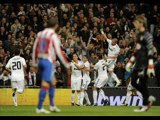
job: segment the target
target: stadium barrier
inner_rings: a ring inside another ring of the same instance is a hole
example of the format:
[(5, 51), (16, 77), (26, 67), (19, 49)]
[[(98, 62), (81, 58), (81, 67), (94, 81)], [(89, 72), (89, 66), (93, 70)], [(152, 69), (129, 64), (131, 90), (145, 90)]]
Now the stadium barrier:
[[(117, 88), (104, 88), (104, 93), (105, 91), (106, 96), (109, 100), (110, 101), (109, 105), (113, 106), (117, 106), (124, 102), (126, 93), (126, 87), (119, 87)], [(35, 88), (26, 88), (23, 94), (18, 94), (18, 105), (37, 105), (38, 99), (39, 89)], [(55, 98), (55, 104), (58, 105), (71, 105), (71, 89), (56, 89)], [(0, 88), (0, 105), (13, 105), (12, 96), (12, 89), (10, 88)], [(156, 106), (160, 106), (160, 88), (158, 87), (150, 87), (149, 90), (150, 94), (151, 94), (156, 97), (156, 102), (153, 104)], [(142, 103), (142, 99), (137, 96), (132, 96), (129, 101), (128, 104), (130, 106), (140, 106)], [(93, 103), (92, 90), (93, 89), (90, 89), (87, 91), (90, 99), (91, 103)], [(102, 101), (102, 97), (100, 95), (98, 98), (98, 105), (103, 105)], [(48, 95), (45, 100), (44, 105), (48, 105), (49, 104), (49, 100)], [(76, 100), (77, 102), (77, 99)]]

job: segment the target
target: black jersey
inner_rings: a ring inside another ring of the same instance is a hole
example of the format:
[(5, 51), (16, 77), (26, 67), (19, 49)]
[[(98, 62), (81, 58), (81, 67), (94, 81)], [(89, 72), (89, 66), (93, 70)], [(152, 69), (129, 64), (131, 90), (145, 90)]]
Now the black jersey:
[(153, 36), (147, 31), (146, 31), (142, 33), (138, 33), (137, 35), (137, 39), (135, 49), (135, 54), (134, 54), (136, 58), (136, 61), (135, 68), (139, 69), (143, 69), (147, 68), (148, 64), (148, 59), (152, 58), (154, 53), (153, 50)]

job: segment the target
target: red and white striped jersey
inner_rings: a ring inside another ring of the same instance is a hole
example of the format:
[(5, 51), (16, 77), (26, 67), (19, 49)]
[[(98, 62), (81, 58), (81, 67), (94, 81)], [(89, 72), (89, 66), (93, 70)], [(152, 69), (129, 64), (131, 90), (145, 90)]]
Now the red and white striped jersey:
[(33, 50), (32, 59), (33, 57), (33, 62), (35, 65), (38, 61), (38, 58), (42, 58), (47, 59), (54, 64), (56, 60), (56, 55), (57, 55), (64, 65), (67, 67), (69, 66), (68, 62), (65, 57), (63, 53), (62, 52), (60, 45), (61, 45), (60, 41), (57, 35), (53, 29), (51, 28), (47, 28), (42, 31), (40, 31), (37, 35), (37, 37), (34, 43)]

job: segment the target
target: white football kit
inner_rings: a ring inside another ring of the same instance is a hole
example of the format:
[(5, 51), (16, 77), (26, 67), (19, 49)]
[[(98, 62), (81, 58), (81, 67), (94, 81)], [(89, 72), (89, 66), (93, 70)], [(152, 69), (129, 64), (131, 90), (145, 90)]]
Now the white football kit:
[(24, 72), (24, 67), (22, 66), (26, 66), (26, 64), (25, 59), (19, 56), (15, 56), (11, 58), (8, 62), (6, 66), (6, 68), (11, 69), (11, 84), (13, 89), (16, 88), (20, 91), (23, 92), (24, 90), (24, 75), (25, 77)]
[[(81, 70), (79, 70), (72, 62), (71, 65), (71, 71), (72, 69), (71, 78), (71, 89), (74, 90), (80, 90), (81, 86), (82, 78), (82, 74)], [(82, 61), (78, 61), (78, 65), (80, 66), (84, 64), (83, 63)]]
[[(90, 83), (91, 79), (89, 75), (89, 72), (87, 71), (83, 71), (83, 79), (82, 86), (81, 87), (86, 90), (87, 90), (88, 86)], [(89, 69), (90, 69), (90, 63), (88, 61), (84, 63), (84, 66)]]
[[(119, 54), (120, 50), (119, 46), (117, 44), (113, 46), (111, 43), (112, 43), (112, 40), (108, 39), (107, 38), (108, 46), (108, 58), (110, 56), (114, 56)], [(117, 59), (114, 59), (111, 58), (107, 59), (108, 69), (109, 71), (112, 70), (112, 72), (115, 66), (115, 62), (116, 64)]]
[(105, 60), (101, 59), (103, 60), (100, 60), (95, 64), (94, 69), (97, 70), (98, 70), (98, 76), (95, 82), (94, 86), (97, 88), (101, 88), (102, 87), (107, 83), (108, 79), (107, 69)]

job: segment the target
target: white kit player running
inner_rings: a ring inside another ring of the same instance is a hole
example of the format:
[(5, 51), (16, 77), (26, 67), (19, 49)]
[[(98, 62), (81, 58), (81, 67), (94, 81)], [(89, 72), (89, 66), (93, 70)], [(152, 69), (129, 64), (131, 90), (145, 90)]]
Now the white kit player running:
[(83, 56), (82, 60), (84, 64), (83, 73), (83, 77), (81, 89), (81, 92), (80, 105), (83, 106), (83, 101), (85, 97), (86, 103), (87, 101), (86, 106), (90, 106), (91, 105), (86, 89), (87, 91), (88, 86), (90, 83), (91, 79), (89, 75), (90, 67), (90, 62), (89, 64), (88, 60), (86, 56)]
[(97, 106), (97, 98), (98, 94), (97, 93), (97, 89), (99, 92), (99, 96), (100, 94), (103, 98), (104, 102), (104, 107), (108, 102), (108, 101), (105, 95), (103, 89), (102, 91), (102, 87), (104, 87), (108, 80), (107, 68), (106, 63), (107, 65), (106, 61), (101, 57), (103, 57), (102, 55), (98, 55), (99, 60), (94, 66), (94, 70), (98, 70), (98, 77), (97, 77), (93, 87), (93, 98), (94, 102), (93, 106)]
[(80, 92), (82, 80), (82, 71), (81, 71), (84, 67), (83, 62), (78, 60), (78, 56), (75, 52), (72, 57), (73, 57), (73, 59), (71, 63), (71, 73), (72, 71), (71, 76), (71, 90), (72, 88), (71, 98), (72, 102), (71, 103), (73, 107), (75, 105), (74, 100), (75, 102), (74, 98), (75, 100), (75, 91), (77, 91), (78, 97), (78, 101), (76, 105), (80, 106), (80, 99), (81, 95)]
[(121, 83), (117, 76), (114, 72), (115, 64), (117, 60), (118, 55), (120, 51), (120, 49), (118, 45), (117, 44), (117, 39), (115, 38), (111, 40), (107, 38), (107, 37), (104, 33), (102, 29), (101, 30), (101, 34), (104, 36), (108, 43), (108, 56), (106, 57), (107, 61), (107, 64), (109, 75), (108, 77), (111, 77), (115, 82), (116, 80), (116, 86), (114, 87), (118, 87)]
[(15, 56), (9, 59), (9, 60), (6, 66), (6, 70), (11, 72), (11, 85), (13, 90), (13, 94), (12, 94), (14, 105), (17, 106), (17, 95), (15, 94), (20, 93), (21, 95), (24, 91), (24, 80), (25, 74), (26, 64), (25, 59), (19, 56), (20, 52), (19, 48), (18, 50), (17, 48), (15, 51)]

